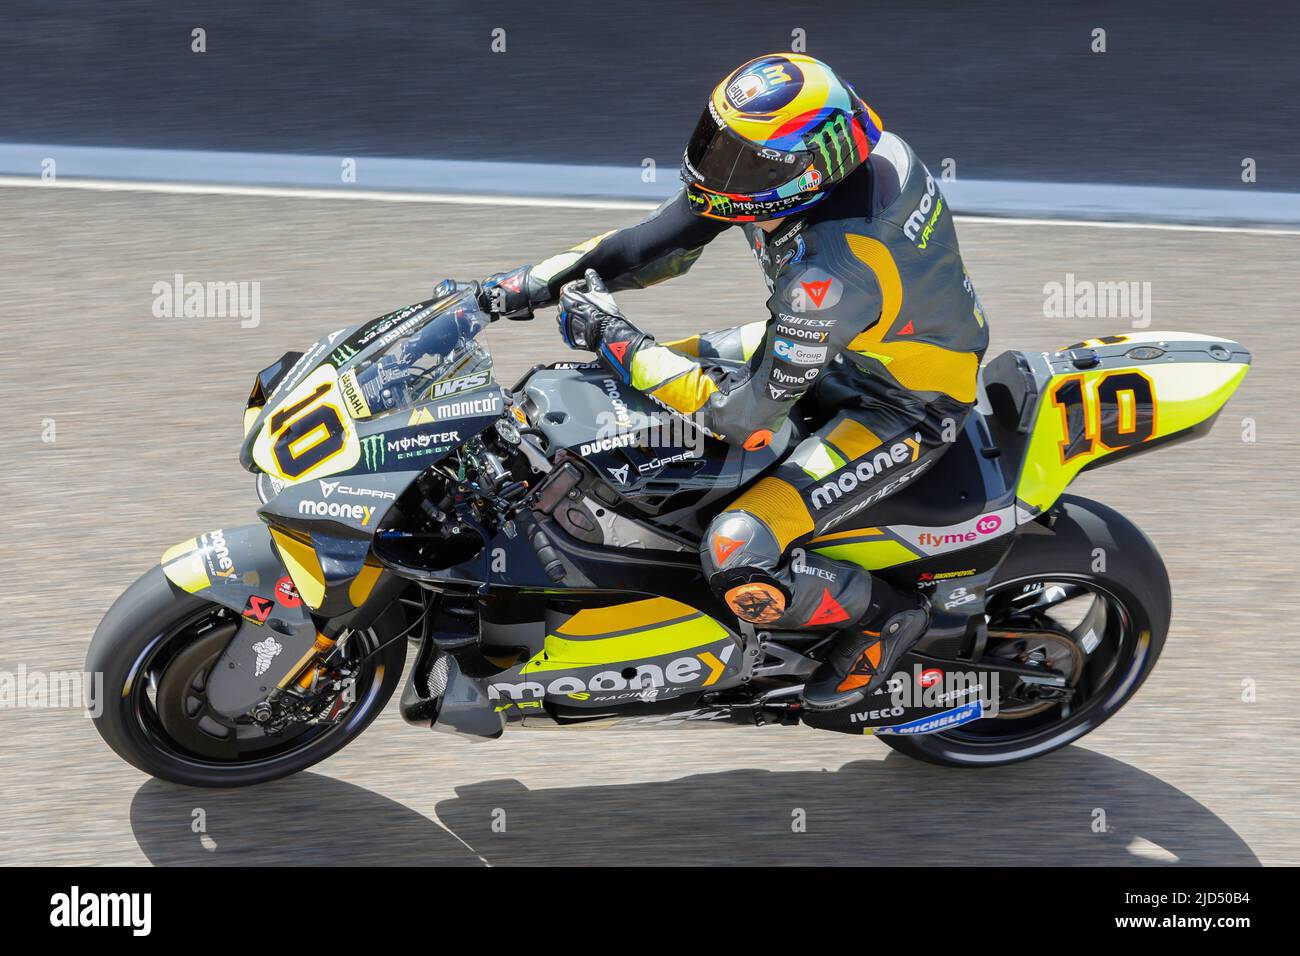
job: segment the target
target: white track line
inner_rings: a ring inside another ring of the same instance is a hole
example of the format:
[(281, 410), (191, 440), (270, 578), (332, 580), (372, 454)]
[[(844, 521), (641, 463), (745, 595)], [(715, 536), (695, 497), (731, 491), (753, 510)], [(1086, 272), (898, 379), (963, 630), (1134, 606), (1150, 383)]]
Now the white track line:
[(170, 194), (201, 195), (219, 195), (336, 200), (363, 200), (384, 202), (567, 208), (612, 209), (647, 211), (655, 208), (657, 204), (642, 201), (497, 195), (367, 190), (363, 189), (322, 188), (175, 183), (126, 180), (64, 179), (49, 183), (33, 177), (0, 176), (0, 188), (15, 187), (64, 188), (114, 192), (119, 191), (139, 191)]
[[(35, 177), (0, 176), (0, 188), (78, 189), (108, 192), (144, 192), (185, 195), (216, 195), (279, 198), (520, 207), (647, 211), (656, 208), (656, 203), (639, 201), (502, 195), (367, 190), (357, 189), (179, 183), (127, 180), (65, 179), (48, 182)], [(957, 221), (986, 225), (1074, 227), (1241, 234), (1267, 236), (1300, 236), (1300, 229), (1281, 229), (1261, 227), (1129, 222), (963, 215), (954, 216)]]

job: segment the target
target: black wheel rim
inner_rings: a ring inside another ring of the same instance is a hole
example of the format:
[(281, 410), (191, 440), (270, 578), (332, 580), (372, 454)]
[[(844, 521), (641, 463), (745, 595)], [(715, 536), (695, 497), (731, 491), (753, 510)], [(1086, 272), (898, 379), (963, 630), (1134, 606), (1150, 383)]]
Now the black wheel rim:
[(1093, 578), (1058, 573), (999, 582), (989, 589), (986, 600), (989, 634), (985, 657), (1041, 669), (1044, 675), (1062, 675), (1073, 694), (1067, 701), (1023, 702), (1024, 683), (1000, 674), (997, 714), (932, 736), (968, 748), (1031, 749), (1055, 747), (1086, 733), (1103, 720), (1124, 700), (1144, 667), (1149, 643), (1149, 627), (1145, 611)]
[(385, 673), (381, 655), (372, 653), (380, 644), (373, 631), (355, 632), (345, 645), (349, 661), (358, 662), (355, 672), (355, 702), (338, 723), (296, 724), (275, 735), (248, 717), (232, 722), (209, 709), (203, 692), (208, 674), (233, 634), (240, 617), (224, 607), (210, 605), (181, 620), (153, 638), (135, 659), (122, 689), (122, 705), (128, 708), (138, 730), (153, 748), (172, 759), (197, 768), (219, 769), (260, 767), (288, 761), (310, 749), (347, 735), (375, 706)]

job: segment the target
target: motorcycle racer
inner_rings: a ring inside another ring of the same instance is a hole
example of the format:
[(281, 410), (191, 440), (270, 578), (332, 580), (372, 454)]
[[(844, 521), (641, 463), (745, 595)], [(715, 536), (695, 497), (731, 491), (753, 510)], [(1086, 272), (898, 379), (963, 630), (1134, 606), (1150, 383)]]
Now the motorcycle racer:
[[(929, 604), (856, 566), (806, 551), (800, 546), (904, 486), (939, 459), (975, 402), (977, 372), (988, 342), (987, 320), (962, 261), (950, 210), (928, 169), (900, 137), (884, 132), (878, 115), (826, 65), (803, 54), (764, 55), (737, 68), (715, 88), (685, 151), (681, 174), (686, 186), (637, 225), (595, 237), (558, 256), (487, 279), (494, 310), (507, 317), (529, 316), (533, 309), (558, 303), (561, 333), (570, 347), (594, 351), (617, 377), (728, 442), (753, 451), (786, 437), (793, 405), (806, 395), (829, 419), (712, 521), (701, 543), (701, 563), (711, 586), (741, 620), (782, 629), (834, 629), (832, 647), (804, 690), (804, 705), (816, 710), (851, 706), (881, 687), (898, 659), (929, 626)], [(767, 318), (663, 344), (631, 323), (609, 293), (643, 287), (687, 272), (710, 241), (739, 224), (768, 284)]]

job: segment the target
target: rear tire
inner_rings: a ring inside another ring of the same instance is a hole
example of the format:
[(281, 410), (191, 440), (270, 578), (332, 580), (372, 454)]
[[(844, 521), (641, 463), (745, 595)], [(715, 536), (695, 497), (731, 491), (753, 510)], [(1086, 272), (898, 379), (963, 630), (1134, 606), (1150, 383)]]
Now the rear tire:
[[(1030, 729), (1016, 726), (1014, 712), (969, 723), (951, 731), (912, 737), (880, 734), (879, 739), (898, 752), (931, 763), (952, 767), (1001, 766), (1038, 757), (1076, 741), (1117, 713), (1148, 677), (1163, 648), (1171, 618), (1171, 594), (1167, 571), (1153, 543), (1122, 514), (1097, 502), (1075, 496), (1062, 496), (1050, 534), (1024, 530), (990, 584), (988, 605), (991, 619), (998, 605), (1005, 607), (1010, 596), (1035, 582), (1048, 581), (1081, 587), (1113, 605), (1113, 615), (1125, 630), (1116, 630), (1115, 647), (1105, 649), (1116, 656), (1115, 665), (1089, 698), (1070, 708), (1054, 703), (1057, 715), (1035, 713)], [(1105, 570), (1094, 571), (1094, 549), (1102, 549)], [(990, 619), (991, 633), (999, 622)], [(1109, 629), (1102, 643), (1111, 640)]]
[[(227, 614), (224, 608), (171, 586), (160, 566), (153, 568), (118, 598), (95, 632), (86, 661), (87, 673), (103, 675), (102, 713), (94, 719), (95, 728), (112, 749), (128, 763), (153, 776), (181, 784), (200, 787), (238, 787), (267, 782), (293, 774), (329, 757), (361, 733), (385, 706), (400, 679), (407, 649), (406, 638), (393, 639), (404, 624), (404, 616), (395, 602), (364, 635), (376, 647), (389, 641), (362, 665), (358, 673), (356, 702), (337, 724), (319, 725), (296, 746), (292, 736), (282, 745), (265, 745), (262, 753), (222, 760), (190, 752), (167, 734), (149, 708), (157, 705), (156, 687), (167, 682), (154, 680), (155, 700), (148, 699), (146, 673), (152, 661), (169, 646), (193, 650), (199, 642), (193, 631), (209, 618)], [(172, 660), (183, 661), (187, 655), (179, 652)]]

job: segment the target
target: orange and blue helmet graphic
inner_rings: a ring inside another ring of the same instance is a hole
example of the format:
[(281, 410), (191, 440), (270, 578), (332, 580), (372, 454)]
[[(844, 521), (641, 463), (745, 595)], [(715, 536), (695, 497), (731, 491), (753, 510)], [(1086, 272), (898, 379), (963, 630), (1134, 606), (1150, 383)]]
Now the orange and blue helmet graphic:
[(753, 221), (798, 213), (814, 205), (865, 160), (883, 132), (879, 116), (824, 63), (802, 54), (782, 53), (759, 57), (741, 66), (717, 85), (689, 143), (683, 161), (682, 173), (694, 211), (705, 217), (733, 221)]

